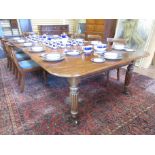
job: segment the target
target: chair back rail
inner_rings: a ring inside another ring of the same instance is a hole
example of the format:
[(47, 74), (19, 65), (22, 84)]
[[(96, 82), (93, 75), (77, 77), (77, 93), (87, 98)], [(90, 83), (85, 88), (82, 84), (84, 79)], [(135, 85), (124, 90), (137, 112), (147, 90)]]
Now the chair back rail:
[(114, 43), (126, 45), (127, 44), (127, 40), (122, 38), (107, 38), (107, 43), (108, 47), (112, 46), (113, 44)]

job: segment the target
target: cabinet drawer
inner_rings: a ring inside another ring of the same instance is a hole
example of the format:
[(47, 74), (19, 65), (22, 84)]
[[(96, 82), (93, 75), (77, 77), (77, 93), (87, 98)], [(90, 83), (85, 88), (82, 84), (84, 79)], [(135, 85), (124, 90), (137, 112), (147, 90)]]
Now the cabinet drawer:
[(89, 24), (95, 24), (95, 21), (97, 20), (93, 19), (86, 19), (86, 23)]
[(68, 30), (68, 26), (61, 26), (60, 29), (63, 30), (67, 31)]
[(54, 30), (59, 30), (61, 28), (59, 26), (53, 25), (51, 26), (49, 26), (49, 30), (54, 31), (52, 30), (56, 31)]
[(95, 21), (97, 25), (104, 25), (104, 19), (96, 19), (96, 21)]
[(59, 35), (63, 33), (64, 32), (68, 33), (69, 29), (69, 25), (40, 25), (39, 28), (40, 34), (45, 34), (43, 33), (48, 34), (58, 34)]

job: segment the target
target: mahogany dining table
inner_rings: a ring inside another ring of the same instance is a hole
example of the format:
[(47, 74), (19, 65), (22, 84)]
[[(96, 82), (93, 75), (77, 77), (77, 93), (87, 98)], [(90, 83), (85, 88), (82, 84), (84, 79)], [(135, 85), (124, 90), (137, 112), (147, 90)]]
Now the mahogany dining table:
[[(42, 53), (34, 53), (30, 51), (30, 48), (26, 48), (21, 44), (11, 41), (11, 42), (15, 47), (20, 48), (21, 48), (23, 52), (27, 54), (30, 58), (38, 64), (46, 71), (50, 74), (53, 75), (64, 78), (68, 78), (67, 79), (69, 83), (70, 92), (71, 110), (71, 115), (76, 121), (77, 119), (78, 109), (78, 105), (79, 99), (78, 101), (79, 91), (79, 84), (81, 79), (84, 78), (101, 73), (120, 67), (128, 65), (127, 66), (126, 74), (125, 76), (124, 87), (123, 89), (125, 94), (128, 94), (129, 86), (132, 77), (132, 73), (134, 68), (134, 64), (136, 60), (147, 56), (148, 55), (146, 52), (140, 51), (129, 52), (123, 51), (118, 51), (123, 54), (123, 58), (120, 60), (116, 60), (110, 61), (112, 60), (106, 60), (105, 62), (101, 63), (95, 63), (91, 61), (91, 58), (95, 57), (93, 54), (89, 55), (85, 55), (83, 52), (81, 55), (75, 56), (68, 56), (66, 55), (64, 60), (57, 62), (47, 62), (43, 60), (42, 59), (40, 55)], [(64, 49), (52, 49), (48, 47), (45, 47), (45, 53), (59, 52), (62, 53), (64, 52)]]

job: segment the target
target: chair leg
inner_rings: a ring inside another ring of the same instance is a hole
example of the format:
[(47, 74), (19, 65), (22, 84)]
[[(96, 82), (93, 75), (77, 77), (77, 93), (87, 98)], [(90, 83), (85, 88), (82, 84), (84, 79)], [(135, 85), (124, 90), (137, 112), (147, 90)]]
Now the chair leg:
[(15, 67), (15, 72), (16, 80), (18, 77), (18, 70), (16, 66)]
[(22, 74), (21, 79), (21, 84), (20, 89), (21, 87), (21, 93), (24, 92), (25, 80), (25, 74)]
[(10, 71), (13, 71), (14, 74), (14, 65), (11, 59), (10, 61)]
[(10, 64), (8, 57), (7, 60), (7, 67), (8, 69), (10, 65), (9, 62)]
[(44, 69), (43, 72), (43, 76), (45, 86), (47, 83), (47, 73)]
[(110, 72), (111, 71), (107, 71), (107, 84), (109, 82)]
[(21, 74), (18, 70), (18, 85), (21, 85)]
[(120, 78), (120, 68), (117, 68), (117, 79), (119, 82)]
[(17, 73), (16, 72), (16, 67), (14, 63), (12, 62), (13, 74)]
[(9, 69), (11, 72), (12, 68), (12, 63), (10, 59), (8, 59), (9, 61)]
[(8, 61), (7, 66), (10, 71), (10, 60), (8, 58)]
[(109, 83), (109, 81), (110, 71), (106, 71), (106, 80), (105, 85), (106, 87)]

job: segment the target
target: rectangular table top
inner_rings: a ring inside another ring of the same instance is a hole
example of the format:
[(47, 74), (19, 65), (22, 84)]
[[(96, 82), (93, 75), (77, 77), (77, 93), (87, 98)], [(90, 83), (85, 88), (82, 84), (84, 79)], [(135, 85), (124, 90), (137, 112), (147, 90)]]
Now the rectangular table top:
[[(36, 62), (38, 64), (49, 73), (56, 76), (69, 78), (76, 77), (81, 77), (93, 74), (104, 71), (108, 70), (129, 64), (131, 62), (141, 58), (147, 56), (147, 53), (140, 51), (131, 52), (121, 51), (116, 51), (118, 52), (122, 52), (123, 54), (123, 59), (119, 60), (111, 61), (113, 60), (106, 60), (105, 62), (101, 63), (95, 63), (91, 61), (91, 58), (95, 57), (93, 54), (89, 55), (85, 55), (83, 52), (81, 55), (75, 56), (68, 56), (66, 55), (64, 60), (57, 62), (48, 62), (44, 61), (40, 55), (42, 53), (36, 53), (30, 52), (30, 49), (28, 48), (23, 48), (22, 44), (17, 44), (19, 43), (12, 42), (14, 46), (15, 46), (22, 49), (24, 53), (28, 54), (32, 60)], [(59, 52), (62, 53), (64, 52), (64, 49), (60, 49), (54, 50), (48, 47), (45, 47), (45, 53)]]

